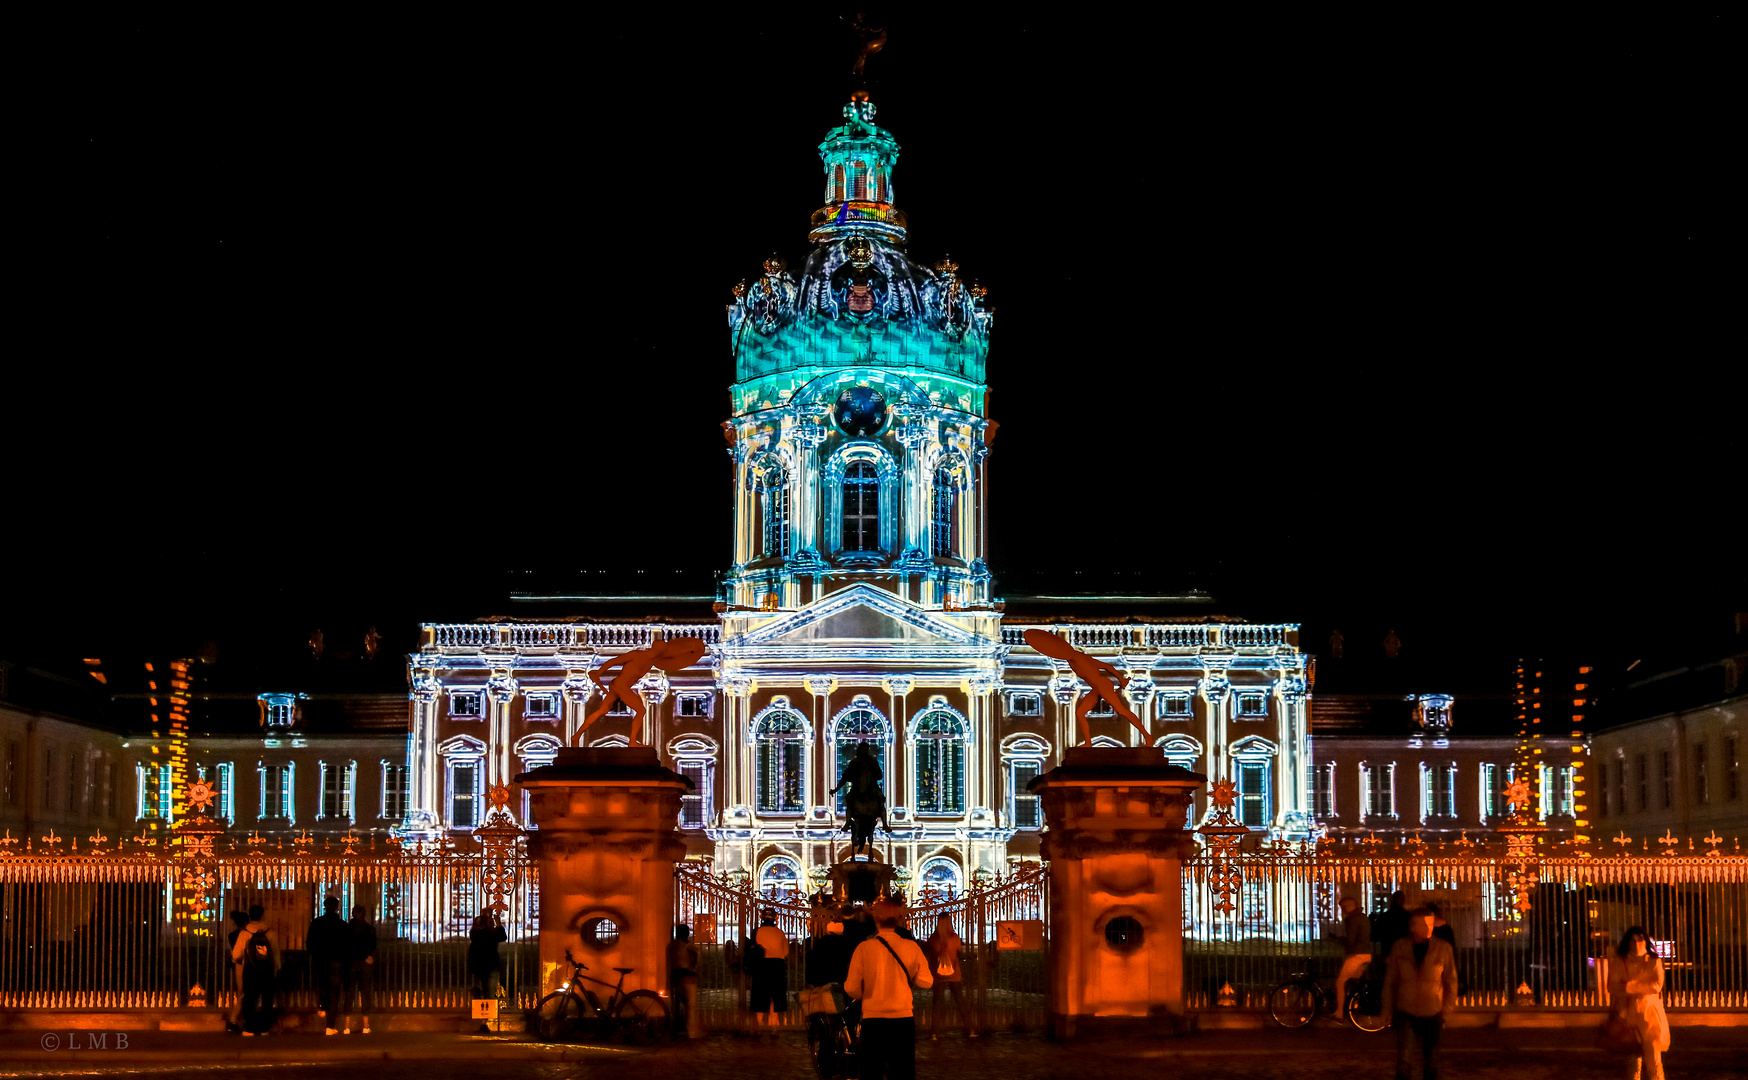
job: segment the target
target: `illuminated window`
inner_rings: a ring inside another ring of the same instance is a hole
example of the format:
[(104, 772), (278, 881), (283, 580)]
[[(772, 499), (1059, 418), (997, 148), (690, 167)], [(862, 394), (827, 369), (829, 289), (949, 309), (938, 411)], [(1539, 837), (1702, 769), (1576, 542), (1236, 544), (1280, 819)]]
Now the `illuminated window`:
[(853, 201), (863, 201), (868, 199), (868, 170), (865, 162), (857, 161), (851, 163), (850, 172), (850, 187), (849, 198)]
[(712, 697), (708, 694), (685, 694), (678, 697), (678, 715), (691, 718), (708, 718), (711, 714)]
[(228, 822), (235, 822), (235, 771), (233, 763), (217, 763), (210, 771), (203, 767), (201, 771), (202, 778), (212, 784), (215, 796), (212, 805), (212, 811), (215, 816)]
[(381, 763), (381, 793), (380, 816), (385, 820), (398, 822), (404, 819), (409, 809), (409, 766), (384, 759)]
[(675, 770), (692, 783), (692, 790), (682, 796), (679, 822), (680, 828), (701, 829), (709, 825), (713, 817), (714, 797), (714, 779), (716, 768), (716, 747), (713, 742), (700, 738), (685, 738), (672, 743), (669, 748), (675, 762)]
[(1188, 769), (1194, 769), (1202, 753), (1202, 746), (1189, 736), (1175, 735), (1162, 738), (1156, 743), (1169, 763)]
[(138, 798), (136, 818), (167, 820), (171, 814), (171, 800), (172, 788), (171, 767), (167, 764), (141, 763), (136, 768)]
[(965, 771), (967, 732), (961, 718), (949, 710), (936, 708), (919, 717), (911, 729), (910, 740), (915, 762), (914, 775), (918, 814), (957, 814), (963, 812), (965, 803)]
[(1264, 719), (1267, 715), (1267, 695), (1262, 692), (1243, 691), (1236, 695), (1237, 700), (1238, 718), (1243, 719)]
[(1506, 789), (1515, 775), (1515, 767), (1507, 765), (1483, 764), (1480, 768), (1481, 792), (1480, 815), (1483, 821), (1503, 818), (1512, 811), (1507, 799)]
[(257, 768), (260, 797), (258, 804), (258, 816), (264, 820), (282, 820), (289, 824), (295, 822), (294, 805), (294, 767), (293, 763), (279, 764), (260, 763)]
[(1540, 818), (1545, 819), (1551, 815), (1571, 816), (1572, 811), (1572, 794), (1574, 769), (1569, 766), (1564, 767), (1542, 766), (1539, 771), (1541, 790)]
[(857, 755), (861, 745), (865, 742), (884, 778), (887, 760), (886, 748), (891, 740), (891, 735), (886, 721), (866, 698), (859, 697), (851, 707), (841, 712), (832, 721), (832, 740), (835, 750), (835, 762), (832, 780), (835, 791), (836, 808), (839, 813), (845, 813), (848, 787), (840, 787), (846, 770)]
[(793, 710), (774, 706), (761, 714), (753, 723), (753, 737), (755, 744), (756, 805), (760, 813), (800, 813), (803, 809), (804, 761), (807, 741), (805, 720)]
[(1361, 798), (1367, 816), (1386, 818), (1395, 817), (1394, 786), (1395, 762), (1377, 764), (1365, 763), (1360, 764)]
[(1457, 768), (1454, 762), (1434, 762), (1421, 764), (1422, 820), (1433, 817), (1456, 817), (1456, 798)]
[(1313, 763), (1310, 767), (1310, 787), (1313, 800), (1313, 814), (1319, 820), (1331, 820), (1337, 816), (1336, 811), (1334, 783), (1336, 766), (1334, 762)]
[(447, 780), (449, 808), (449, 826), (453, 829), (473, 829), (479, 825), (481, 760), (477, 759), (450, 760)]
[(931, 531), (932, 537), (932, 554), (937, 557), (951, 557), (954, 550), (953, 523), (956, 488), (952, 472), (944, 467), (936, 471), (932, 493)]
[(794, 859), (784, 856), (770, 858), (760, 870), (757, 882), (758, 892), (767, 899), (794, 901), (800, 897), (802, 878), (799, 865)]
[(963, 890), (961, 871), (957, 863), (947, 857), (935, 857), (925, 861), (918, 876), (919, 891), (933, 900), (942, 901), (956, 899)]
[(558, 698), (556, 694), (548, 693), (530, 693), (526, 695), (523, 713), (526, 718), (551, 719), (558, 717)]
[(790, 494), (787, 474), (780, 464), (774, 463), (761, 472), (759, 482), (762, 522), (762, 556), (766, 558), (787, 558), (790, 553)]
[(1186, 720), (1192, 717), (1193, 713), (1192, 697), (1188, 694), (1173, 694), (1161, 696), (1161, 713), (1163, 717), (1176, 720)]
[(878, 551), (880, 547), (879, 532), (879, 502), (880, 488), (876, 466), (871, 462), (860, 461), (851, 463), (846, 470), (842, 488), (842, 527), (841, 546), (844, 551), (862, 553)]
[(480, 717), (482, 708), (482, 695), (474, 690), (467, 692), (452, 692), (450, 696), (450, 715), (460, 717)]
[(1273, 824), (1273, 773), (1278, 748), (1266, 739), (1253, 735), (1239, 740), (1230, 747), (1238, 798), (1236, 806), (1239, 823), (1253, 828), (1265, 828)]
[(354, 798), (356, 767), (354, 762), (320, 762), (321, 773), (320, 801), (317, 817), (327, 819), (342, 819), (349, 823), (354, 819)]
[(1039, 797), (1028, 789), (1028, 784), (1042, 773), (1047, 747), (1041, 740), (1025, 738), (1015, 740), (1004, 748), (1003, 758), (1007, 768), (1007, 800), (1010, 824), (1016, 829), (1029, 830), (1041, 829), (1044, 824)]
[(1034, 693), (1013, 693), (1008, 698), (1008, 715), (1013, 716), (1035, 717), (1042, 714), (1042, 700), (1041, 695)]

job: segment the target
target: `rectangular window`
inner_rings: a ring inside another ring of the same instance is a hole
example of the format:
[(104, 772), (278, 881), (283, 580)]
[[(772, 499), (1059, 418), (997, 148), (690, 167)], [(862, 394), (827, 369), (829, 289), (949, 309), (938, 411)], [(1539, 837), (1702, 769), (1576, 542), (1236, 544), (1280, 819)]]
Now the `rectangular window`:
[(349, 822), (353, 820), (354, 766), (349, 762), (339, 763), (321, 762), (322, 778), (319, 817), (344, 819)]
[(1541, 815), (1543, 819), (1551, 815), (1570, 815), (1572, 811), (1572, 778), (1574, 771), (1572, 766), (1560, 767), (1547, 766), (1540, 769), (1540, 779), (1542, 790)]
[(1391, 762), (1377, 765), (1361, 764), (1362, 795), (1367, 815), (1373, 817), (1395, 817), (1394, 790), (1395, 763)]
[(711, 697), (704, 695), (686, 695), (679, 698), (678, 714), (682, 717), (697, 718), (708, 718), (711, 713), (710, 709)]
[(19, 744), (15, 742), (7, 742), (4, 765), (4, 804), (10, 806), (17, 806), (20, 781), (19, 775)]
[(382, 800), (381, 817), (390, 821), (402, 821), (408, 812), (409, 766), (383, 761), (381, 765), (382, 774), (381, 779)]
[(1673, 806), (1673, 795), (1674, 779), (1672, 753), (1667, 749), (1660, 752), (1661, 758), (1662, 786), (1662, 808), (1668, 809)]
[(479, 784), (479, 763), (472, 761), (452, 763), (451, 771), (449, 824), (451, 828), (475, 828), (478, 824)]
[(235, 795), (234, 768), (233, 763), (219, 763), (214, 768), (213, 775), (208, 781), (214, 785), (215, 797), (212, 805), (214, 815), (227, 822), (234, 822)]
[(1314, 816), (1319, 820), (1330, 820), (1336, 817), (1334, 790), (1335, 762), (1311, 764), (1311, 788), (1313, 796)]
[(1188, 695), (1167, 695), (1162, 700), (1162, 715), (1168, 718), (1177, 719), (1189, 719), (1192, 715), (1192, 698)]
[(682, 796), (680, 818), (680, 828), (702, 829), (708, 824), (710, 799), (710, 762), (700, 759), (685, 759), (677, 763), (680, 775), (691, 781), (693, 786), (691, 793)]
[(98, 808), (97, 791), (98, 775), (102, 766), (100, 753), (88, 763), (83, 775), (83, 788), (81, 798), (81, 810), (87, 814), (94, 814)]
[(1008, 712), (1010, 716), (1038, 716), (1042, 714), (1041, 701), (1041, 696), (1036, 694), (1014, 694), (1008, 698)]
[(1451, 763), (1431, 763), (1422, 767), (1422, 808), (1423, 820), (1432, 817), (1456, 817), (1456, 766)]
[(1648, 771), (1647, 754), (1637, 754), (1636, 760), (1638, 779), (1638, 789), (1637, 808), (1641, 811), (1648, 809)]
[(1707, 805), (1709, 801), (1706, 746), (1702, 741), (1694, 745), (1693, 750), (1694, 763), (1693, 768), (1694, 801), (1696, 805)]
[(481, 716), (482, 696), (479, 692), (457, 692), (450, 695), (450, 712), (451, 716), (476, 717)]
[(1111, 716), (1115, 715), (1115, 710), (1111, 704), (1103, 697), (1099, 697), (1088, 711), (1088, 716)]
[(1267, 715), (1267, 695), (1259, 692), (1239, 692), (1237, 696), (1238, 715), (1239, 719), (1264, 719)]
[(169, 819), (172, 789), (169, 765), (141, 764), (137, 770), (139, 789), (138, 818)]
[(75, 792), (79, 789), (78, 781), (79, 755), (75, 752), (68, 752), (64, 793), (65, 807), (70, 811), (74, 809)]
[(260, 784), (259, 816), (264, 819), (276, 819), (291, 820), (293, 816), (292, 767), (288, 764), (263, 764), (258, 769)]
[(42, 775), (43, 779), (41, 786), (42, 792), (42, 807), (46, 810), (52, 808), (52, 792), (55, 787), (53, 773), (55, 758), (54, 747), (45, 747), (43, 754), (44, 766)]
[(1610, 791), (1608, 783), (1609, 773), (1609, 764), (1604, 761), (1599, 764), (1599, 788), (1601, 797), (1600, 804), (1600, 817), (1610, 816)]
[(1013, 827), (1017, 829), (1040, 829), (1043, 823), (1038, 795), (1028, 790), (1029, 783), (1041, 773), (1041, 762), (1034, 760), (1016, 760), (1010, 763), (1009, 776), (1009, 787), (1011, 795)]
[(553, 694), (531, 694), (526, 695), (524, 710), (524, 716), (531, 718), (555, 718), (558, 714), (557, 696)]
[(1252, 827), (1266, 827), (1272, 822), (1269, 803), (1269, 763), (1265, 761), (1241, 761), (1238, 765), (1239, 820), (1241, 824)]
[(956, 738), (924, 738), (911, 743), (915, 756), (917, 812), (929, 814), (956, 814), (964, 811), (965, 777), (965, 742)]
[(289, 702), (271, 701), (264, 704), (266, 723), (268, 727), (279, 727), (293, 725), (293, 705)]
[(115, 803), (117, 792), (119, 771), (116, 763), (111, 762), (107, 767), (103, 797), (104, 801), (104, 815), (106, 819), (113, 819), (115, 815)]

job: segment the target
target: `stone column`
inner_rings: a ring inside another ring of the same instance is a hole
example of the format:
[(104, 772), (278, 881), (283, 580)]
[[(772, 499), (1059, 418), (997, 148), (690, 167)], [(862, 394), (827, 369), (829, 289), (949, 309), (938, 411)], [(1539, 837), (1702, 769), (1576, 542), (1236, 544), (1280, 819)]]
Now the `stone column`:
[(1279, 770), (1275, 790), (1281, 793), (1278, 820), (1287, 831), (1296, 832), (1309, 829), (1313, 823), (1307, 787), (1307, 773), (1310, 762), (1308, 739), (1303, 736), (1305, 729), (1303, 713), (1307, 692), (1304, 678), (1289, 673), (1275, 684), (1281, 717), (1278, 726), (1278, 741), (1282, 751), (1278, 756)]
[(906, 747), (907, 720), (904, 714), (906, 697), (915, 685), (915, 680), (907, 676), (889, 676), (883, 680), (882, 685), (889, 695), (890, 705), (889, 718), (893, 734), (886, 770), (889, 807), (908, 808), (914, 805), (914, 794), (911, 790), (909, 762)]
[(561, 686), (562, 699), (564, 703), (563, 728), (563, 745), (572, 746), (588, 710), (588, 704), (595, 685), (589, 677), (589, 669), (584, 667), (580, 669), (569, 669)]
[(1230, 780), (1231, 767), (1228, 758), (1228, 715), (1231, 685), (1225, 666), (1207, 667), (1196, 687), (1208, 709), (1207, 737), (1205, 753), (1209, 775)]
[(487, 682), (488, 712), (488, 727), (487, 750), (485, 762), (486, 773), (481, 788), (487, 790), (496, 783), (503, 783), (511, 774), (510, 707), (520, 687), (511, 670), (494, 670)]
[(563, 957), (567, 949), (601, 978), (613, 978), (613, 967), (632, 967), (624, 988), (667, 992), (666, 952), (672, 929), (675, 864), (685, 857), (685, 844), (677, 829), (681, 798), (693, 786), (684, 777), (661, 766), (655, 748), (647, 747), (560, 748), (553, 764), (515, 777), (530, 794), (530, 814), (537, 829), (528, 836), (530, 855), (538, 864), (540, 879), (539, 944), (543, 995), (571, 972)]
[(1166, 762), (1150, 748), (1069, 747), (1060, 766), (1032, 780), (1030, 789), (1040, 794), (1048, 825), (1041, 854), (1048, 865), (1051, 938), (1048, 959), (1049, 1010), (1054, 1037), (1060, 1039), (1105, 1032), (1144, 1034), (1175, 1025), (1184, 1013), (1181, 862), (1193, 850), (1193, 835), (1184, 829), (1191, 796), (1205, 781), (1203, 776)]
[(831, 802), (829, 792), (836, 782), (833, 772), (835, 747), (830, 745), (827, 737), (830, 720), (830, 695), (836, 686), (836, 677), (828, 675), (804, 677), (803, 683), (813, 699), (814, 735), (812, 751), (814, 759), (810, 772), (814, 782), (806, 804), (811, 808), (825, 807)]
[(658, 746), (664, 732), (660, 722), (659, 708), (669, 695), (670, 683), (665, 673), (653, 670), (637, 682), (637, 689), (644, 700), (646, 707), (643, 732), (633, 732), (634, 737), (646, 745)]
[(437, 800), (437, 775), (438, 763), (436, 731), (443, 684), (433, 671), (428, 670), (416, 674), (413, 680), (413, 725), (409, 740), (409, 770), (410, 804), (405, 827), (413, 832), (429, 832), (438, 829)]

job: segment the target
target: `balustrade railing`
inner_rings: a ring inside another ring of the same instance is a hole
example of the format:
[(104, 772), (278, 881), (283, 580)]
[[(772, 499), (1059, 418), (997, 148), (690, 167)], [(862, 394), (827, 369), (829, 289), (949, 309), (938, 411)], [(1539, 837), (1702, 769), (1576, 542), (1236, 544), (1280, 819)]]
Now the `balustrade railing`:
[(612, 624), (570, 623), (548, 624), (518, 623), (467, 623), (463, 624), (426, 624), (431, 638), (429, 649), (479, 649), (498, 646), (509, 646), (517, 649), (542, 650), (581, 646), (628, 649), (649, 647), (657, 631), (667, 639), (679, 637), (696, 637), (711, 645), (721, 641), (721, 626), (714, 624)]

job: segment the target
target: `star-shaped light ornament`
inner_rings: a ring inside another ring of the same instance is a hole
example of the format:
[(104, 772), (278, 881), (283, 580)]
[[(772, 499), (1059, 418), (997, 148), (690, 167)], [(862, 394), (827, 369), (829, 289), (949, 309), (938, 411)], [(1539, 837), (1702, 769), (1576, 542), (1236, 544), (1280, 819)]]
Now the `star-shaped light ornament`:
[(505, 808), (509, 803), (511, 795), (510, 789), (505, 785), (500, 783), (489, 789), (488, 796), (492, 807), (500, 809)]
[(1215, 806), (1220, 809), (1230, 809), (1236, 801), (1236, 785), (1230, 780), (1221, 780), (1216, 782), (1210, 790), (1209, 794)]
[(1507, 801), (1514, 807), (1526, 807), (1530, 801), (1530, 788), (1528, 782), (1520, 778), (1512, 782), (1506, 789)]
[(189, 785), (186, 794), (187, 801), (192, 808), (201, 812), (205, 812), (215, 800), (216, 793), (214, 787), (202, 778)]

